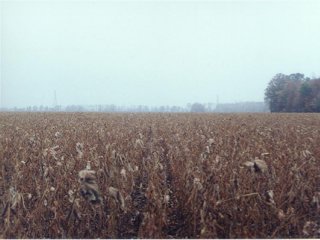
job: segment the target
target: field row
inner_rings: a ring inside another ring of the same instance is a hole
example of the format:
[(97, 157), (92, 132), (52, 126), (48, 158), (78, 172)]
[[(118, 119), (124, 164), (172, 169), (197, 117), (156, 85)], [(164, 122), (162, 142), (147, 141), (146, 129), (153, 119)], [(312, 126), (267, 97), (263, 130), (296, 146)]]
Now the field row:
[(154, 114), (42, 113), (0, 113), (0, 226), (2, 238), (183, 238), (254, 238), (297, 237), (320, 237), (320, 114)]

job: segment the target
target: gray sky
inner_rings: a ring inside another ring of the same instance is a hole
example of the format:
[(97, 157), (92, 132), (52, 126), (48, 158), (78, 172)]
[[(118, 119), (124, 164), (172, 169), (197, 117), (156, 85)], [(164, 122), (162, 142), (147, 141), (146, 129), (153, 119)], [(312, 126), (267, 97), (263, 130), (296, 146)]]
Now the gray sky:
[(311, 77), (320, 75), (320, 1), (174, 1), (80, 1), (10, 1), (1, 1), (1, 46), (0, 50), (1, 60), (2, 102), (5, 107), (36, 105), (52, 105), (54, 101), (54, 90), (57, 91), (58, 105), (79, 104), (155, 105), (185, 105), (189, 102), (215, 102), (218, 94), (220, 102), (249, 101), (262, 101), (267, 84), (274, 75), (281, 72), (287, 74), (301, 72)]

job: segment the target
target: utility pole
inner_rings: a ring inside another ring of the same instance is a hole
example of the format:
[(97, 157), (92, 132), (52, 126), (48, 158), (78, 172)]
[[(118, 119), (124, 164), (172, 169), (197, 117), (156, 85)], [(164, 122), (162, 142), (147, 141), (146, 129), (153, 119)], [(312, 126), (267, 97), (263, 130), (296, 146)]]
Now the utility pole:
[(54, 92), (54, 106), (52, 107), (56, 108), (58, 104), (57, 102), (57, 98), (56, 89)]

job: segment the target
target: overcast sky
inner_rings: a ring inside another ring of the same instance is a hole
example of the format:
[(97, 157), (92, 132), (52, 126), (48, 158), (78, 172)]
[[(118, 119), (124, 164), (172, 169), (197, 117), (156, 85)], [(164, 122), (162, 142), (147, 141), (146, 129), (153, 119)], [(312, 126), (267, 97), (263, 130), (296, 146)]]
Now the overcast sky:
[(185, 105), (192, 102), (215, 103), (219, 95), (219, 102), (253, 101), (263, 101), (265, 88), (272, 77), (279, 72), (287, 74), (299, 72), (311, 77), (320, 75), (320, 1), (169, 1), (51, 1), (10, 1), (1, 1), (1, 53), (2, 104), (7, 107), (34, 105), (53, 105), (55, 89), (57, 93), (58, 105), (79, 104), (156, 105)]

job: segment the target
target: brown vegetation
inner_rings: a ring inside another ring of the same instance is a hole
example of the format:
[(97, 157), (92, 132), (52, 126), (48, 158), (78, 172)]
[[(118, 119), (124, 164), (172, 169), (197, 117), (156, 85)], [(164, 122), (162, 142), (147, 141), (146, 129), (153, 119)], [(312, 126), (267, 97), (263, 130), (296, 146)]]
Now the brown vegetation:
[(320, 237), (320, 114), (147, 114), (17, 113), (0, 113), (0, 238), (172, 238), (260, 238), (293, 237)]

